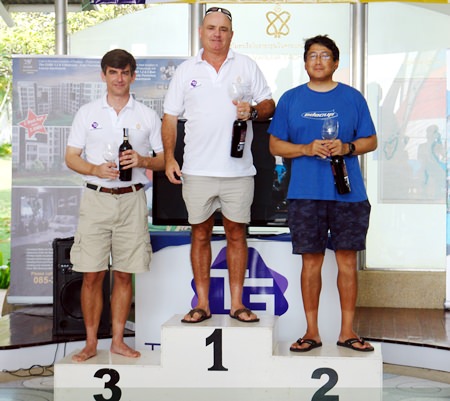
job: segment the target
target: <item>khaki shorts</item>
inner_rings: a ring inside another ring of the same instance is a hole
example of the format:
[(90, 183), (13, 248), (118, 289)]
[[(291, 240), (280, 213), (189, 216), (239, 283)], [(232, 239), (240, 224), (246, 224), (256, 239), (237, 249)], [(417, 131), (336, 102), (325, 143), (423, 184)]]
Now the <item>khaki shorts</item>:
[(251, 216), (250, 212), (254, 194), (254, 176), (240, 177), (210, 177), (187, 175), (183, 175), (183, 188), (182, 192), (188, 213), (188, 219), (190, 224), (199, 224), (205, 221), (218, 210), (229, 220), (239, 223), (249, 223)]
[(74, 270), (80, 272), (99, 272), (107, 269), (111, 259), (111, 269), (128, 273), (148, 272), (152, 253), (148, 228), (148, 212), (145, 191), (142, 189), (138, 191), (120, 195), (114, 195), (89, 189), (85, 189), (81, 200), (79, 220), (78, 225), (70, 255)]

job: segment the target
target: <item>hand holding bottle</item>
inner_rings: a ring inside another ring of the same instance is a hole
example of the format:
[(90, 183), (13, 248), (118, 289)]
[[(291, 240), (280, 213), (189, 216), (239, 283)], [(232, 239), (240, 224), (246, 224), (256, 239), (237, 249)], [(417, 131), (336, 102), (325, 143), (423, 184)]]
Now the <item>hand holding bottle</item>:
[(128, 129), (124, 127), (123, 132), (123, 141), (119, 148), (119, 179), (122, 181), (132, 181), (132, 170), (131, 165), (133, 161), (130, 157), (130, 154), (132, 157), (132, 152), (129, 152), (133, 149), (129, 141)]
[[(244, 149), (247, 129), (247, 124), (246, 120), (248, 119), (249, 115), (246, 116), (243, 111), (240, 112), (238, 111), (237, 119), (233, 122), (232, 139), (230, 155), (236, 158), (242, 158)], [(239, 106), (241, 102), (248, 101), (250, 94), (250, 85), (240, 82), (233, 82), (230, 87), (230, 96), (232, 97), (233, 103), (237, 106), (237, 110), (239, 110)]]

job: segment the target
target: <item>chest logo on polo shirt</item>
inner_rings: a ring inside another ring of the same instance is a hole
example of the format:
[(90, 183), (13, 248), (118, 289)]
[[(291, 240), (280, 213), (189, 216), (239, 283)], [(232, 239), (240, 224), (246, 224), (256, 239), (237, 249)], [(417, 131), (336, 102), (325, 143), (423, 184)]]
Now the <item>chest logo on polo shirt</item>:
[(103, 130), (103, 126), (100, 122), (96, 121), (93, 121), (90, 125), (89, 130), (92, 131), (96, 131)]

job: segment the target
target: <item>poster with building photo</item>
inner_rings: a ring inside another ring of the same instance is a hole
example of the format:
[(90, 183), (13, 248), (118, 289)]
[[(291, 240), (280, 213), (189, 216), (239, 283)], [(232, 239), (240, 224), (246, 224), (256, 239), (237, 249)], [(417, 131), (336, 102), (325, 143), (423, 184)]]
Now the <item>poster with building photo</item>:
[[(73, 237), (77, 224), (79, 205), (83, 188), (81, 177), (67, 168), (64, 161), (65, 150), (73, 118), (81, 106), (104, 95), (106, 87), (101, 78), (100, 58), (84, 58), (65, 56), (15, 56), (13, 60), (13, 128), (11, 238), (11, 282), (8, 299), (8, 303), (53, 303), (53, 241), (57, 238)], [(137, 58), (137, 78), (131, 88), (132, 96), (153, 109), (162, 117), (164, 97), (174, 71), (184, 58)], [(147, 190), (148, 205), (151, 210), (151, 185)]]

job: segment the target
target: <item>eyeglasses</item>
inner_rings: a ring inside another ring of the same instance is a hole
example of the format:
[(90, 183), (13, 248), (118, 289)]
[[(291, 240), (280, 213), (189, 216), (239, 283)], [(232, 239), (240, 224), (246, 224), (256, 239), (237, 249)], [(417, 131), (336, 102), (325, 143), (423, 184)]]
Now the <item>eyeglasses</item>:
[(331, 54), (326, 52), (318, 53), (314, 52), (307, 54), (307, 59), (311, 61), (315, 61), (319, 58), (322, 60), (327, 61), (331, 59)]
[(205, 12), (205, 16), (211, 13), (215, 12), (219, 12), (225, 15), (229, 18), (230, 22), (232, 20), (232, 16), (230, 11), (226, 9), (218, 7), (211, 7)]

